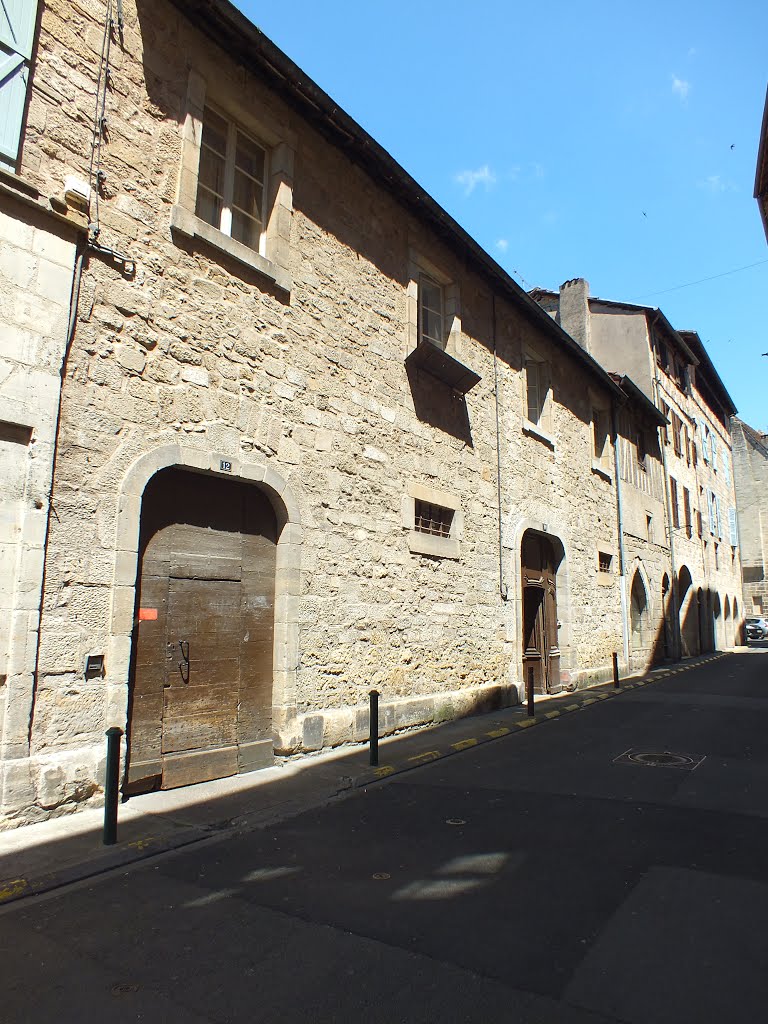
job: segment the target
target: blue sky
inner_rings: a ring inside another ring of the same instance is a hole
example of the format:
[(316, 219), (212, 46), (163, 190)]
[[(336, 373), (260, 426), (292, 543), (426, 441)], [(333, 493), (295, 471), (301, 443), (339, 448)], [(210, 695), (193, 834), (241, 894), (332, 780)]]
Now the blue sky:
[(595, 296), (659, 306), (676, 328), (698, 330), (743, 419), (768, 431), (768, 341), (768, 245), (753, 196), (757, 146), (768, 77), (768, 4), (763, 0), (576, 3), (559, 0), (537, 7), (500, 0), (476, 0), (474, 7), (451, 0), (390, 0), (385, 4), (295, 0), (286, 5), (238, 0), (238, 7), (371, 134), (524, 286), (554, 288), (570, 277), (586, 277)]

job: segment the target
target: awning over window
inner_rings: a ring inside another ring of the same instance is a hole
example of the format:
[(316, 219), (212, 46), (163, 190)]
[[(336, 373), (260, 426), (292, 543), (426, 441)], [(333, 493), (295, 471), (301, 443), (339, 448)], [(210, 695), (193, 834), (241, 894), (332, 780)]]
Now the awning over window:
[(442, 349), (427, 341), (422, 341), (407, 357), (405, 361), (408, 367), (421, 370), (441, 381), (460, 394), (465, 394), (481, 381), (481, 377)]

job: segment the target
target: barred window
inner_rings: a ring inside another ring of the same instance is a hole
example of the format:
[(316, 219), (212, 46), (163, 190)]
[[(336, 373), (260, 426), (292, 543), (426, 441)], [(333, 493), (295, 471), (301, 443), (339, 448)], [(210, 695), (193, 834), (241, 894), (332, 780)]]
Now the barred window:
[(607, 574), (611, 572), (612, 560), (612, 554), (600, 551), (598, 554), (598, 562), (599, 572)]
[(414, 527), (417, 532), (424, 533), (439, 537), (449, 538), (454, 515), (454, 510), (418, 499), (415, 499), (415, 518)]

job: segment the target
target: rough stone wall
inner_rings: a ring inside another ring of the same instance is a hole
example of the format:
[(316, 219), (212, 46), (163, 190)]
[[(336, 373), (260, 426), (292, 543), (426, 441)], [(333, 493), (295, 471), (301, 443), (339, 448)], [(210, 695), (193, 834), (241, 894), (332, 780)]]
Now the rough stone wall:
[(43, 573), (43, 557), (50, 490), (54, 439), (60, 389), (60, 371), (65, 346), (75, 251), (74, 233), (36, 205), (30, 196), (18, 196), (10, 185), (0, 187), (0, 481), (0, 732), (0, 803), (28, 801), (28, 742)]
[[(114, 624), (132, 616), (139, 495), (125, 488), (135, 465), (177, 445), (185, 464), (215, 470), (220, 459), (276, 491), (298, 511), (292, 544), (302, 555), (284, 571), (286, 631), (298, 655), (276, 651), (276, 671), (288, 678), (278, 716), (278, 748), (306, 749), (357, 737), (368, 689), (380, 688), (389, 730), (454, 714), (488, 698), (516, 701), (521, 677), (520, 543), (526, 527), (552, 533), (565, 548), (557, 585), (564, 673), (571, 684), (608, 675), (611, 651), (621, 648), (619, 584), (596, 588), (597, 549), (616, 544), (614, 492), (609, 482), (591, 473), (590, 374), (500, 297), (496, 302), (496, 342), (500, 405), (502, 554), (499, 568), (492, 297), (487, 283), (366, 175), (252, 76), (215, 50), (165, 1), (137, 5), (126, 0), (125, 51), (113, 44), (113, 84), (108, 97), (100, 241), (136, 259), (135, 277), (126, 276), (112, 260), (91, 255), (85, 269), (78, 322), (66, 379), (43, 617), (39, 686), (32, 739), (39, 805), (61, 803), (83, 765), (97, 780), (105, 726), (126, 724), (130, 636)], [(288, 294), (208, 245), (171, 234), (190, 68), (217, 80), (218, 95), (244, 98), (296, 141)], [(23, 170), (48, 194), (58, 191), (66, 174), (86, 175), (104, 4), (51, 0), (45, 4)], [(406, 375), (409, 252), (426, 255), (458, 289), (462, 329), (456, 354), (483, 378), (462, 406), (445, 388)], [(409, 552), (401, 502), (412, 482), (449, 491), (460, 499), (464, 525), (459, 559), (428, 558)], [(530, 343), (551, 363), (553, 446), (523, 430), (522, 351)], [(106, 679), (82, 680), (83, 659), (90, 652), (106, 653)]]
[(768, 497), (768, 442), (740, 420), (734, 417), (731, 426), (733, 449), (734, 472), (743, 578), (743, 615), (764, 614), (768, 611)]

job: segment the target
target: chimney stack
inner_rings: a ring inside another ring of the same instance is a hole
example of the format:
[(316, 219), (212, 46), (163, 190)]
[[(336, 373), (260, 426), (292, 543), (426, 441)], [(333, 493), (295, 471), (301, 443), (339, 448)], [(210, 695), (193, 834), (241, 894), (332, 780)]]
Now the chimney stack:
[(591, 354), (590, 339), (589, 284), (584, 278), (576, 278), (567, 281), (560, 286), (559, 305), (559, 322), (562, 328), (586, 351)]

